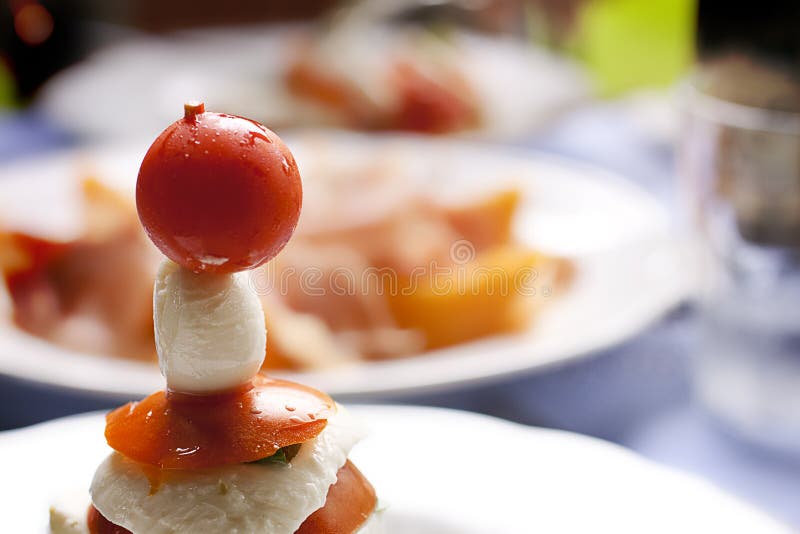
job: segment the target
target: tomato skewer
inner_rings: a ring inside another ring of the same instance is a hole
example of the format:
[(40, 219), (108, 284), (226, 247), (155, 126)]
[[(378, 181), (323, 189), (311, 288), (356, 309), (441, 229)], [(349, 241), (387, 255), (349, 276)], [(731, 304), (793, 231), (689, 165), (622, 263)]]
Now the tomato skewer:
[(160, 250), (173, 261), (195, 272), (232, 272), (253, 268), (271, 259), (283, 248), (291, 236), (298, 221), (302, 200), (302, 187), (297, 165), (290, 151), (277, 135), (259, 123), (238, 116), (206, 112), (202, 103), (190, 103), (185, 106), (185, 116), (165, 129), (154, 142), (144, 157), (137, 180), (136, 199), (140, 219), (148, 235)]

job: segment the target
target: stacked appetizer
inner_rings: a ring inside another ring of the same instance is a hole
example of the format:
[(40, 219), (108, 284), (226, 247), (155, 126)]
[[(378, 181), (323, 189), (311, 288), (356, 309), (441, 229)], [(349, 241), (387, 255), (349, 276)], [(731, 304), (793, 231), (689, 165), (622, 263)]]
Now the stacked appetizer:
[(76, 514), (56, 505), (50, 512), (53, 532), (126, 533), (363, 533), (379, 531), (375, 490), (347, 457), (360, 435), (359, 427), (343, 409), (323, 393), (304, 386), (259, 375), (265, 352), (266, 334), (263, 310), (245, 272), (273, 258), (289, 240), (298, 220), (302, 198), (301, 180), (293, 157), (281, 140), (265, 126), (241, 117), (206, 112), (202, 103), (186, 104), (184, 118), (169, 126), (154, 142), (142, 162), (137, 184), (137, 210), (148, 236), (166, 256), (157, 275), (153, 297), (156, 346), (167, 388), (109, 413), (104, 437), (114, 450), (98, 468), (91, 485), (91, 505)]

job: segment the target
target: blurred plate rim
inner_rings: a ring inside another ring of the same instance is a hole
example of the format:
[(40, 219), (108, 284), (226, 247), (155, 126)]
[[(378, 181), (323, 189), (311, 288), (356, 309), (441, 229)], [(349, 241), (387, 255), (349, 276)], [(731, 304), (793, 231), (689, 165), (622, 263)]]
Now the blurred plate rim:
[[(299, 118), (311, 112), (316, 123), (329, 121), (329, 112), (316, 104), (294, 97), (277, 81), (292, 54), (286, 48), (287, 44), (307, 39), (315, 26), (303, 23), (264, 24), (225, 26), (175, 32), (159, 38), (149, 35), (129, 38), (100, 49), (84, 60), (55, 74), (38, 93), (34, 106), (63, 128), (87, 140), (130, 139), (130, 127), (138, 128), (134, 136), (158, 133), (173, 109), (180, 111), (186, 95), (205, 98), (207, 110), (217, 107), (272, 124), (282, 123), (287, 127), (314, 126)], [(535, 131), (575, 104), (591, 100), (593, 85), (587, 72), (576, 60), (521, 39), (492, 37), (462, 29), (457, 31), (459, 45), (469, 52), (463, 56), (461, 66), (465, 68), (477, 61), (481, 72), (470, 76), (484, 114), (484, 123), (479, 127), (451, 133), (453, 137), (506, 140)], [(503, 83), (486, 85), (483, 71), (495, 68)], [(248, 47), (258, 52), (254, 55), (219, 53), (224, 45), (238, 51)], [(387, 27), (394, 36), (413, 33), (405, 29)], [(278, 103), (271, 108), (260, 105), (269, 99)], [(521, 63), (532, 65), (540, 70), (519, 68)], [(119, 100), (107, 101), (104, 96), (110, 94)], [(225, 75), (207, 75), (216, 70)], [(363, 58), (354, 63), (363, 65)]]
[[(520, 523), (539, 526), (542, 531), (582, 531), (589, 525), (622, 532), (726, 531), (725, 525), (752, 532), (788, 532), (787, 528), (743, 501), (694, 476), (661, 466), (615, 444), (565, 431), (529, 427), (480, 414), (430, 407), (361, 405), (348, 408), (371, 429), (369, 435), (352, 451), (351, 458), (372, 482), (387, 507), (386, 523), (393, 531), (435, 533), (519, 532)], [(47, 507), (66, 492), (84, 491), (98, 463), (109, 450), (103, 439), (104, 414), (93, 412), (59, 419), (0, 434), (0, 452), (9, 465), (3, 469), (7, 482), (0, 491), (0, 497), (17, 503), (6, 520), (18, 532), (46, 532)], [(504, 445), (489, 469), (471, 469), (468, 484), (464, 484), (464, 467), (477, 457), (485, 459), (484, 435)], [(424, 434), (428, 439), (407, 442), (408, 432)], [(63, 449), (53, 452), (51, 443), (58, 441)], [(29, 467), (33, 461), (41, 468), (32, 473)], [(485, 513), (487, 509), (504, 511), (501, 515)], [(430, 454), (431, 450), (446, 450), (449, 454)], [(419, 486), (421, 472), (428, 483)], [(538, 513), (527, 505), (536, 501)]]
[[(455, 156), (470, 168), (480, 161), (491, 167), (502, 163), (531, 174), (517, 183), (559, 189), (589, 186), (605, 190), (617, 202), (637, 204), (636, 213), (646, 219), (639, 229), (643, 235), (603, 251), (591, 251), (574, 259), (578, 272), (573, 290), (549, 304), (530, 330), (517, 335), (498, 336), (390, 361), (366, 362), (320, 371), (276, 373), (293, 380), (308, 383), (344, 399), (410, 394), (451, 389), (499, 380), (514, 373), (537, 372), (558, 365), (576, 361), (623, 342), (648, 327), (695, 292), (696, 281), (690, 271), (682, 267), (686, 252), (683, 242), (673, 235), (666, 210), (648, 193), (620, 176), (582, 163), (517, 147), (504, 147), (471, 141), (390, 135), (374, 136), (331, 131), (310, 133), (297, 133), (285, 136), (290, 147), (311, 146), (319, 140), (367, 154), (380, 147), (452, 161)], [(0, 320), (0, 374), (102, 397), (125, 398), (142, 396), (164, 385), (156, 365), (106, 356), (85, 354), (61, 348), (19, 330), (6, 318)], [(89, 160), (94, 168), (136, 161), (136, 166), (149, 143), (70, 150), (16, 162), (0, 170), (0, 224), (2, 228), (3, 193), (34, 175), (52, 181), (72, 173)], [(586, 307), (586, 293), (592, 290), (592, 302), (603, 316), (584, 316), (579, 324), (558, 325), (561, 316)], [(48, 209), (46, 201), (36, 209)], [(574, 334), (577, 327), (583, 335)], [(29, 180), (23, 187), (32, 187)]]

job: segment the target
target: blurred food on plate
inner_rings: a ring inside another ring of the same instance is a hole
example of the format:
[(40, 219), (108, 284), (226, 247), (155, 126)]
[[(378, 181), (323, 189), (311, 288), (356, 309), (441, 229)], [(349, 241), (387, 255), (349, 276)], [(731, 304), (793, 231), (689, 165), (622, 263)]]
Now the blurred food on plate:
[(431, 33), (421, 33), (408, 39), (391, 39), (383, 32), (375, 32), (375, 37), (366, 41), (363, 33), (355, 40), (349, 28), (336, 30), (301, 45), (289, 65), (285, 80), (288, 91), (301, 102), (313, 105), (319, 115), (328, 119), (319, 121), (361, 129), (407, 130), (428, 133), (446, 133), (477, 128), (481, 123), (480, 105), (474, 88), (458, 63), (458, 48), (452, 43)]
[[(526, 329), (547, 299), (536, 298), (535, 289), (547, 287), (557, 294), (568, 287), (572, 269), (569, 261), (535, 251), (516, 241), (512, 228), (520, 193), (511, 187), (446, 201), (414, 189), (383, 163), (365, 167), (332, 169), (308, 178), (306, 209), (293, 242), (273, 261), (250, 276), (267, 312), (269, 367), (316, 369), (358, 360), (404, 357), (489, 336)], [(140, 229), (132, 200), (91, 177), (82, 180), (84, 228), (80, 237), (70, 241), (56, 241), (7, 229), (0, 235), (0, 264), (13, 306), (13, 320), (25, 331), (56, 344), (84, 352), (155, 361), (151, 308), (152, 282), (159, 256)]]
[(334, 23), (207, 29), (181, 32), (159, 37), (149, 36), (117, 42), (53, 77), (39, 94), (38, 104), (42, 111), (70, 132), (100, 139), (154, 135), (189, 94), (204, 98), (210, 109), (225, 109), (235, 114), (252, 116), (278, 129), (293, 127), (332, 127), (365, 130), (400, 130), (436, 134), (462, 133), (487, 137), (506, 137), (530, 132), (590, 95), (590, 85), (583, 71), (568, 58), (516, 37), (487, 35), (454, 27), (377, 24), (348, 18)]

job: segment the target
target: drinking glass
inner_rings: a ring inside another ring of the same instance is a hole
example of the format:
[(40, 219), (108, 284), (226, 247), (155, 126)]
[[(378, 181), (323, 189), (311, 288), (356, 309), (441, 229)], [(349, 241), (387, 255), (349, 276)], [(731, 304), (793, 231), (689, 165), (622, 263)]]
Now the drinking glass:
[(747, 440), (800, 454), (800, 113), (745, 105), (711, 95), (690, 81), (683, 89), (683, 127), (678, 146), (678, 167), (686, 214), (697, 243), (696, 263), (685, 267), (699, 271), (703, 290), (697, 301), (698, 337), (692, 360), (696, 396), (709, 413)]

